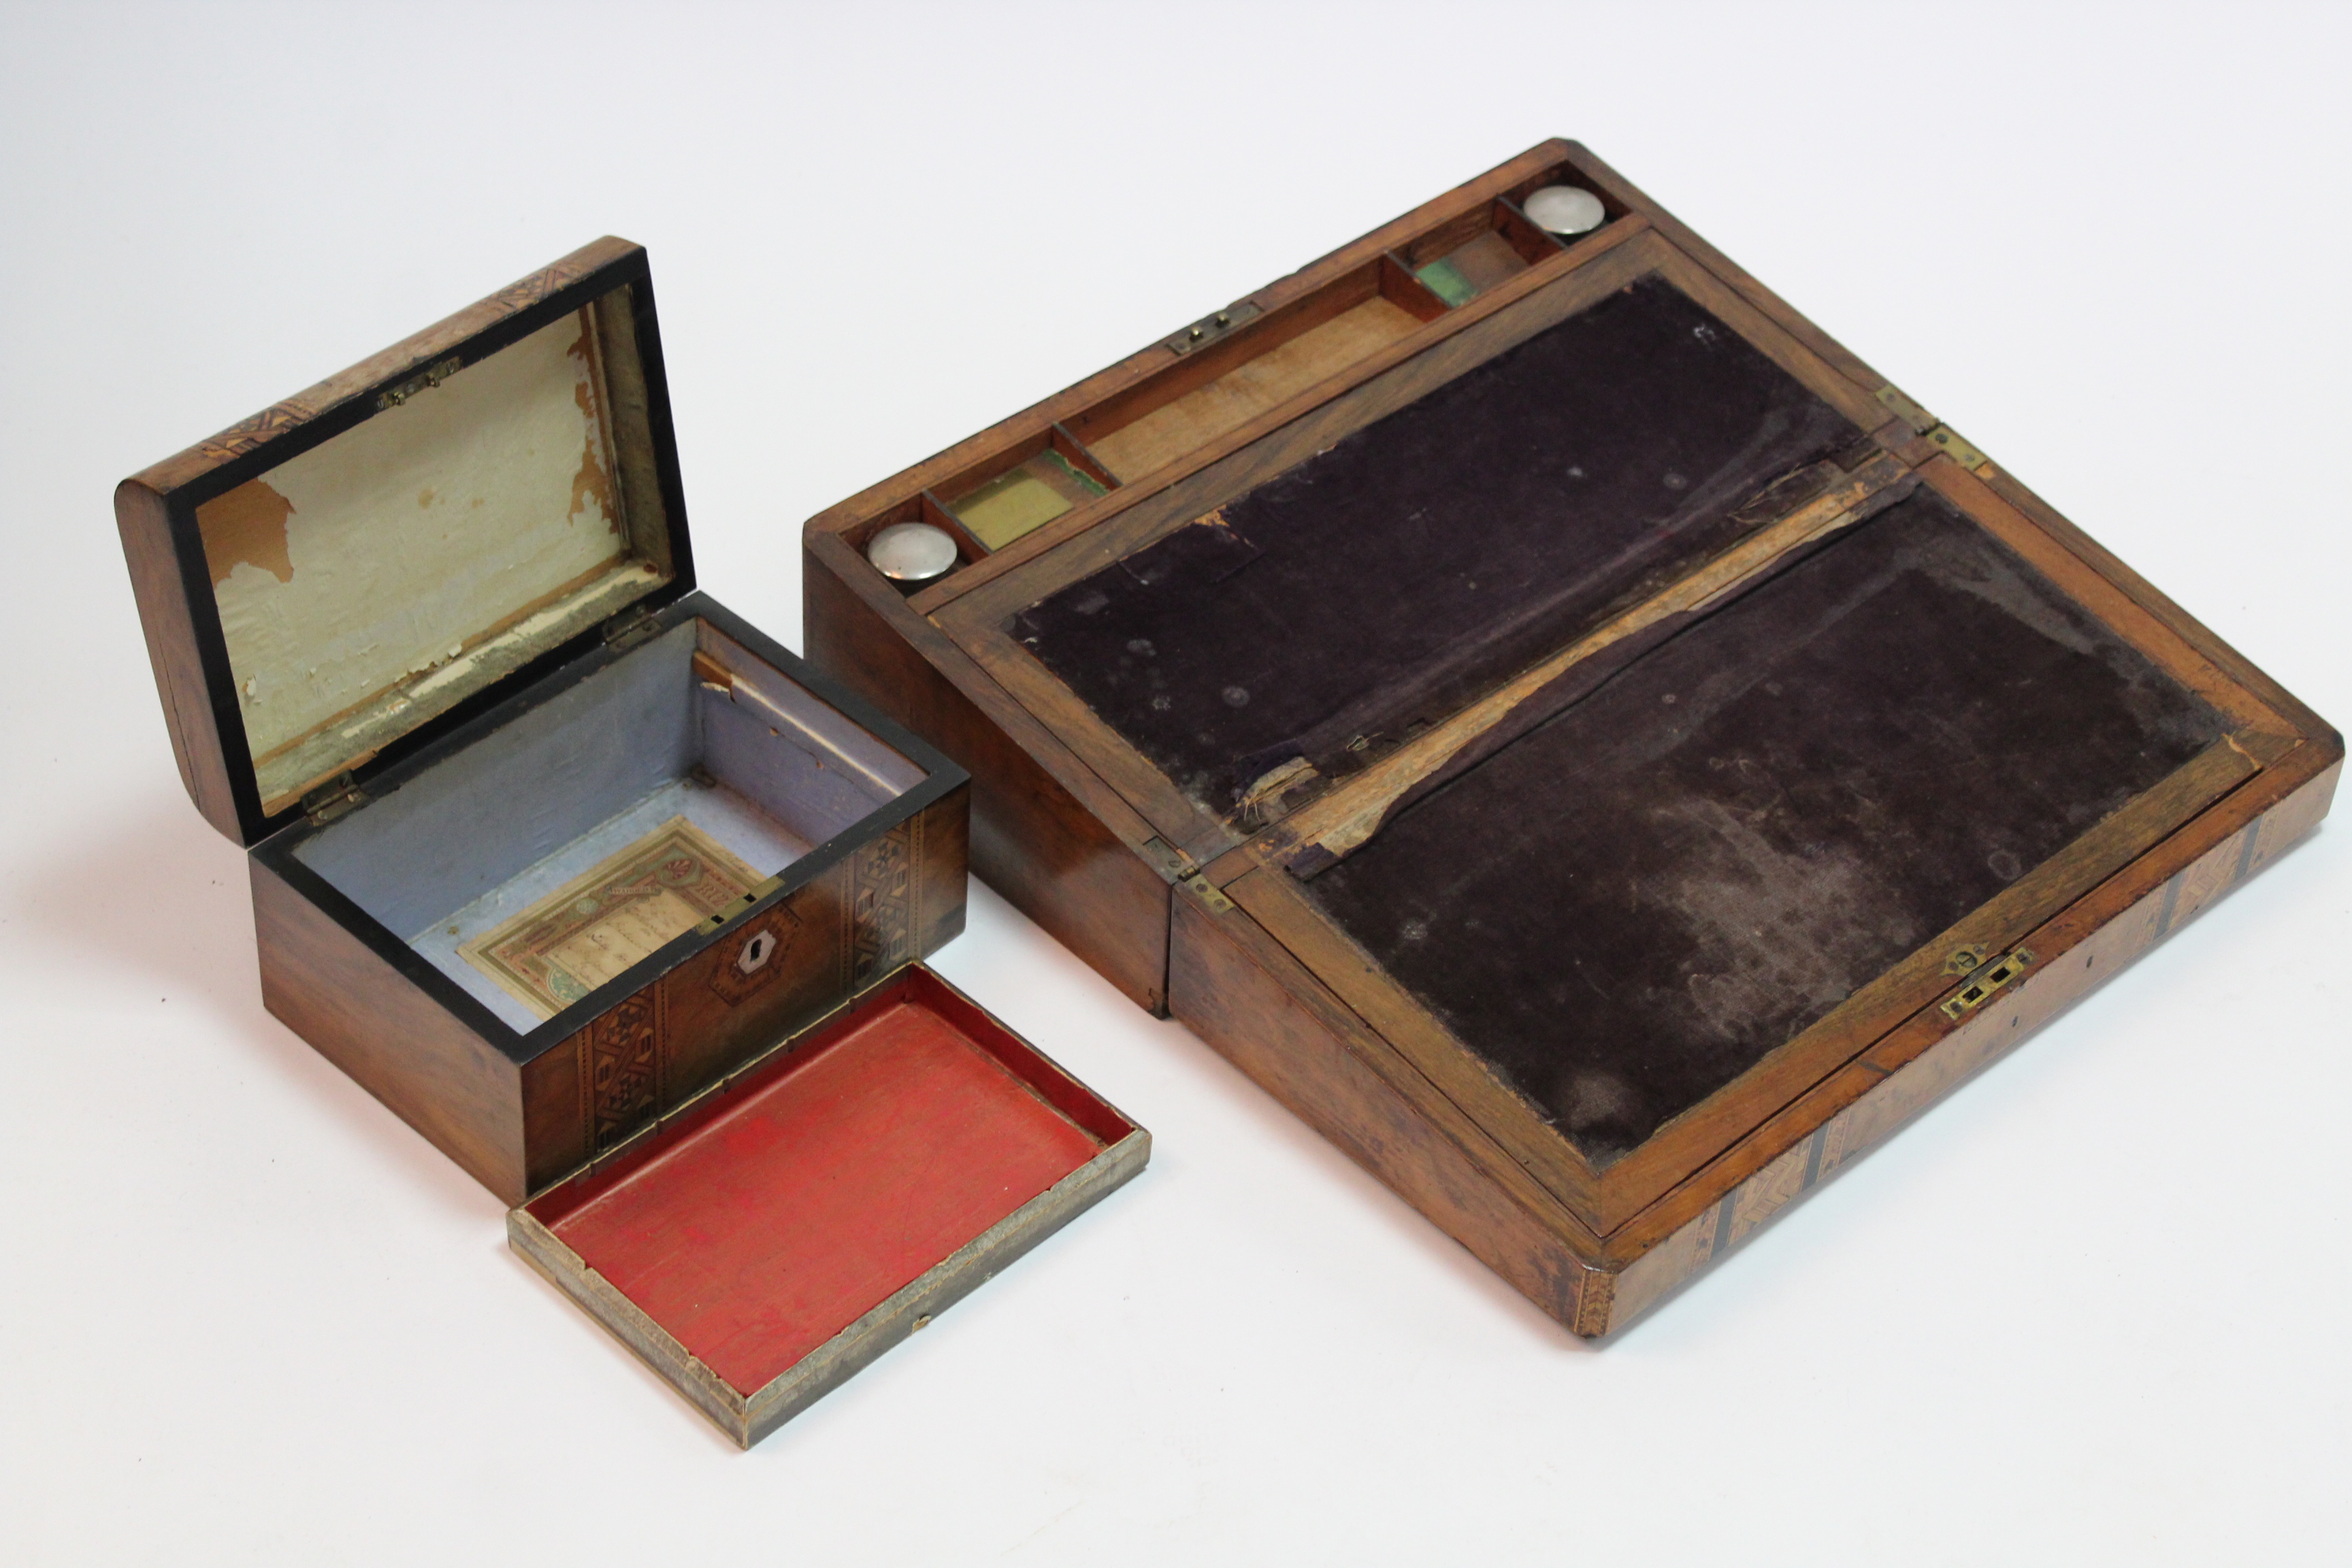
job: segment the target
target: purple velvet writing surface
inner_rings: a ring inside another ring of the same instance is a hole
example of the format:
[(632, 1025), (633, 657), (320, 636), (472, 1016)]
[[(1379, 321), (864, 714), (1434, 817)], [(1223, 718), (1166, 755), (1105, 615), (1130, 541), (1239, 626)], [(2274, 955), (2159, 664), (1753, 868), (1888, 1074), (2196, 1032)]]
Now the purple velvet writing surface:
[(2221, 718), (1934, 493), (1924, 489), (1656, 648), (1517, 742), (1397, 815), (1366, 846), (1303, 884), (1310, 898), (1598, 1163), (1611, 1163), (2221, 737)]
[(1192, 525), (1029, 608), (1013, 628), (1034, 655), (1200, 805), (1223, 816), (1265, 772), (1302, 755), (1329, 777), (1450, 710), (1726, 544), (1746, 528), (1731, 513), (1781, 476), (1853, 444), (1863, 433), (1746, 342), (1663, 280), (1644, 279), (1520, 343), (1221, 509), (1220, 521)]

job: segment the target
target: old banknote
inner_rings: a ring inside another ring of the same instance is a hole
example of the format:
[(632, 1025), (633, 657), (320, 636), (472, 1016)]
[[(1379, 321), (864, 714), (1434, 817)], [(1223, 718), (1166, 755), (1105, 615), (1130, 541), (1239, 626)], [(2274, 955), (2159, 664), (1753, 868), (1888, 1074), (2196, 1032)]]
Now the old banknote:
[(544, 1018), (576, 1002), (706, 918), (734, 904), (761, 879), (760, 875), (683, 816), (677, 816), (541, 900), (519, 914), (457, 948), (463, 957)]

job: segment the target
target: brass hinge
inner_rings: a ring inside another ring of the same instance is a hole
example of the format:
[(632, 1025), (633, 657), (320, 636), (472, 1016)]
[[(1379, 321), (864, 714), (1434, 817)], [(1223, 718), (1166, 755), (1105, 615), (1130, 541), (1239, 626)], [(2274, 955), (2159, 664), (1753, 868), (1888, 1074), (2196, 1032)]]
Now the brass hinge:
[(1233, 900), (1197, 870), (1180, 879), (1174, 886), (1192, 894), (1215, 913), (1231, 912), (1236, 906)]
[(1172, 353), (1182, 355), (1219, 339), (1234, 328), (1260, 314), (1260, 306), (1244, 300), (1202, 319), (1166, 342), (1166, 346)]
[(1156, 835), (1138, 847), (1139, 851), (1163, 879), (1172, 883), (1186, 876), (1197, 874), (1198, 867), (1188, 856)]
[(347, 771), (304, 796), (301, 803), (307, 819), (314, 826), (322, 826), (337, 819), (364, 804), (368, 798), (356, 784), (353, 773)]
[(1139, 851), (1156, 870), (1175, 888), (1191, 893), (1217, 913), (1228, 912), (1236, 906), (1222, 890), (1204, 878), (1202, 868), (1182, 851), (1155, 835), (1138, 847)]
[(638, 605), (607, 621), (601, 633), (604, 643), (619, 652), (633, 647), (653, 637), (659, 628), (656, 617), (646, 606)]
[(1960, 437), (1948, 426), (1940, 424), (1927, 433), (1927, 438), (1943, 449), (1945, 453), (1969, 471), (1976, 472), (1984, 468), (1989, 460), (1985, 454)]
[(2034, 954), (2021, 946), (2003, 957), (1986, 963), (1981, 960), (1981, 949), (1964, 948), (1954, 953), (1946, 964), (1947, 972), (1969, 974), (1969, 983), (1941, 1005), (1944, 1014), (1957, 1021), (1989, 999), (1993, 994), (2010, 983), (2034, 962)]
[(1979, 471), (1988, 461), (1986, 455), (1890, 384), (1880, 388), (1876, 400), (1912, 427), (1916, 434), (1925, 437), (1970, 472)]
[(435, 363), (423, 372), (394, 385), (378, 395), (376, 405), (379, 410), (398, 406), (421, 393), (439, 385), (463, 366), (458, 356), (451, 356)]

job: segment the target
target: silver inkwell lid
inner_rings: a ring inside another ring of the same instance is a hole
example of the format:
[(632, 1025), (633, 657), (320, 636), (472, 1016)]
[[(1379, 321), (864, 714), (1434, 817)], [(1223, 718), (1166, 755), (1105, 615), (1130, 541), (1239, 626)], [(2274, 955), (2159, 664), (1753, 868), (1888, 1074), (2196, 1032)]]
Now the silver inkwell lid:
[(1596, 229), (1605, 222), (1608, 215), (1600, 198), (1589, 191), (1569, 185), (1549, 185), (1531, 192), (1521, 205), (1527, 217), (1551, 235), (1572, 238)]
[(911, 591), (941, 579), (958, 564), (959, 555), (956, 541), (941, 528), (920, 522), (900, 522), (879, 530), (867, 543), (866, 552), (870, 564), (904, 591)]

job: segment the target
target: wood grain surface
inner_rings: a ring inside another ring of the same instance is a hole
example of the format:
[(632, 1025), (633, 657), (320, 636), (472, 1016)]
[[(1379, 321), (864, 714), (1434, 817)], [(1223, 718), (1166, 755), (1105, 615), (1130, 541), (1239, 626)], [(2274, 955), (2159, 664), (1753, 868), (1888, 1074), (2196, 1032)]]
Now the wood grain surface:
[(519, 1204), (530, 1192), (520, 1068), (258, 858), (249, 857), (263, 1001), (270, 1012), (502, 1200)]

